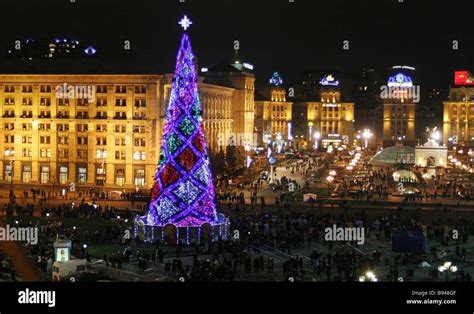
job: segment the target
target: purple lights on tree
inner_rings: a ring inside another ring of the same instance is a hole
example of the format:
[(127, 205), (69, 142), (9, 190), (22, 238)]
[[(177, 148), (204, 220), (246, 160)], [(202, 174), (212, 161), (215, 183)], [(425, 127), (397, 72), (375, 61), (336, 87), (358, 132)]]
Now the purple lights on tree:
[[(203, 130), (202, 111), (198, 93), (197, 74), (189, 36), (185, 33), (182, 38), (177, 57), (176, 65), (169, 102), (166, 114), (158, 166), (152, 191), (151, 200), (147, 214), (142, 217), (137, 217), (136, 222), (141, 224), (162, 227), (171, 224), (179, 228), (199, 227), (207, 223), (213, 226), (221, 223), (226, 224), (222, 215), (218, 215), (214, 199), (215, 195), (207, 150), (207, 145)], [(189, 238), (189, 229), (185, 234)]]

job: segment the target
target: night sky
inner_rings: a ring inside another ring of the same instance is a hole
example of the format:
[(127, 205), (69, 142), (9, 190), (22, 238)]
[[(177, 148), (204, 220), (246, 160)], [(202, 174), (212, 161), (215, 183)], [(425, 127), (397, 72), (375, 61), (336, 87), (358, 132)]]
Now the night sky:
[[(279, 71), (286, 81), (296, 80), (302, 72), (317, 71), (337, 71), (355, 76), (363, 67), (386, 67), (398, 64), (416, 66), (420, 85), (446, 87), (452, 83), (454, 69), (474, 69), (474, 40), (471, 21), (474, 14), (467, 1), (404, 0), (402, 4), (395, 0), (354, 0), (350, 1), (332, 0), (323, 1), (295, 0), (293, 4), (286, 0), (186, 0), (184, 4), (176, 0), (75, 0), (75, 4), (67, 0), (2, 0), (0, 4), (2, 37), (0, 35), (0, 47), (5, 51), (16, 39), (33, 38), (48, 39), (58, 37), (74, 38), (84, 43), (90, 43), (98, 49), (100, 58), (121, 62), (123, 55), (123, 40), (130, 40), (134, 51), (133, 65), (149, 68), (150, 72), (169, 73), (173, 71), (181, 30), (177, 22), (186, 13), (194, 23), (189, 31), (200, 66), (211, 66), (233, 57), (233, 41), (238, 39), (240, 43), (240, 55), (243, 60), (254, 64), (258, 83), (265, 82), (274, 71)], [(350, 40), (350, 51), (343, 51), (341, 42), (345, 39)], [(452, 42), (459, 39), (459, 51), (452, 51)], [(3, 57), (0, 68), (9, 61)]]

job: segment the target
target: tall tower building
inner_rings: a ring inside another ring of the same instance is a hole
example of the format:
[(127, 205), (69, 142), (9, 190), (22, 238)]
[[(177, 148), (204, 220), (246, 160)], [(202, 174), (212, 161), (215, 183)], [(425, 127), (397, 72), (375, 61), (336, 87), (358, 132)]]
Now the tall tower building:
[(258, 139), (259, 145), (272, 142), (282, 148), (289, 146), (289, 142), (293, 140), (292, 131), (292, 102), (286, 101), (286, 89), (282, 86), (283, 81), (278, 72), (275, 72), (269, 81), (268, 85), (258, 90), (257, 97), (258, 100), (255, 103), (256, 108), (255, 127), (258, 133)]
[(415, 132), (415, 116), (416, 90), (410, 77), (402, 73), (399, 73), (389, 78), (386, 88), (381, 91), (381, 97), (383, 105), (383, 147), (395, 145), (397, 143), (412, 146), (416, 145)]

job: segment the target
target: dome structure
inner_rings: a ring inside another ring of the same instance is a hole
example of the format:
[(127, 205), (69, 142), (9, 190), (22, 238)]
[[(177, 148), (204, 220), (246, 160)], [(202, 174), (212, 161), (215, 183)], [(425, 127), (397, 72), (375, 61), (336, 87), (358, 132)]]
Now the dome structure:
[(413, 147), (405, 146), (392, 146), (380, 151), (370, 159), (369, 164), (376, 166), (383, 167), (387, 167), (395, 165), (405, 164), (410, 165), (415, 163), (415, 150)]

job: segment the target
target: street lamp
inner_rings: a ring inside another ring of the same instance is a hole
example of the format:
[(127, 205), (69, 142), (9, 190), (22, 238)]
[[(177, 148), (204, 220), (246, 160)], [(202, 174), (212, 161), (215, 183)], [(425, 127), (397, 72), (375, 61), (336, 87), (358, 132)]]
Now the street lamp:
[(319, 140), (321, 136), (321, 133), (318, 131), (317, 131), (314, 136), (315, 140), (315, 148), (317, 151), (319, 144)]
[(457, 266), (451, 264), (453, 263), (449, 261), (446, 261), (443, 265), (439, 266), (438, 267), (438, 271), (442, 273), (446, 271), (446, 280), (448, 280), (448, 274), (449, 272), (454, 273), (458, 270)]
[(363, 132), (363, 137), (365, 140), (365, 148), (369, 147), (368, 146), (368, 142), (370, 138), (371, 138), (373, 134), (372, 133), (369, 129), (365, 129)]
[(311, 141), (312, 135), (313, 122), (310, 122), (308, 123), (309, 133), (308, 141), (309, 143), (308, 142), (309, 146)]

